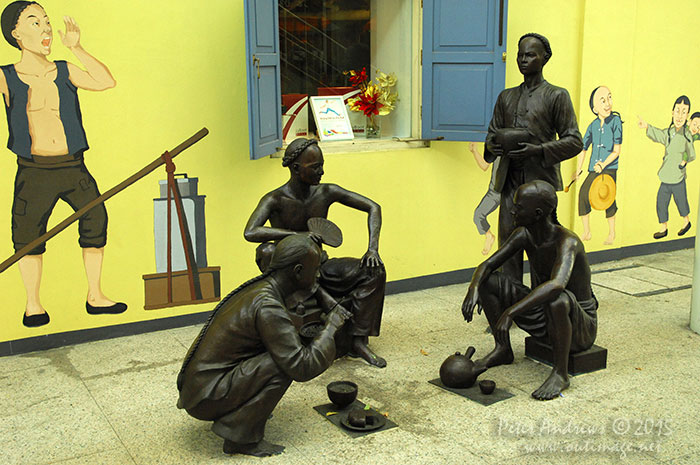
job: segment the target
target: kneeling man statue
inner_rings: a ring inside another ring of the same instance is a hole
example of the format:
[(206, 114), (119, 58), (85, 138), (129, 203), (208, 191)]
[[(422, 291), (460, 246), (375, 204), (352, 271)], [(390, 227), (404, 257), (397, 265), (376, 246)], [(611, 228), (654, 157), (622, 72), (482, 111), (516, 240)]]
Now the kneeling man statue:
[[(559, 396), (561, 392), (569, 386), (568, 371), (569, 354), (589, 349), (593, 344), (597, 331), (597, 312), (598, 304), (591, 287), (591, 273), (583, 244), (576, 234), (560, 225), (556, 216), (557, 196), (554, 188), (548, 182), (538, 180), (522, 185), (515, 193), (512, 213), (516, 227), (512, 234), (494, 254), (476, 269), (462, 306), (462, 313), (467, 322), (472, 320), (474, 308), (484, 310), (495, 340), (495, 349), (477, 363), (489, 367), (512, 363), (514, 358), (509, 335), (510, 328), (514, 322), (523, 330), (553, 347), (554, 366), (550, 375), (532, 396), (540, 400), (549, 400)], [(530, 263), (532, 290), (509, 275), (496, 271), (505, 261), (521, 251), (526, 251)]]
[(179, 393), (178, 408), (184, 409), (194, 418), (213, 422), (212, 430), (224, 439), (224, 452), (230, 454), (237, 453), (261, 457), (280, 454), (285, 447), (269, 443), (263, 439), (265, 425), (271, 413), (293, 381), (307, 381), (319, 375), (330, 366), (335, 357), (335, 333), (352, 315), (339, 305), (329, 313), (324, 327), (310, 344), (303, 345), (285, 307), (285, 299), (297, 292), (306, 291), (309, 295), (317, 289), (321, 251), (308, 234), (294, 234), (281, 240), (274, 251), (267, 272), (242, 284), (219, 303), (187, 353), (177, 381)]

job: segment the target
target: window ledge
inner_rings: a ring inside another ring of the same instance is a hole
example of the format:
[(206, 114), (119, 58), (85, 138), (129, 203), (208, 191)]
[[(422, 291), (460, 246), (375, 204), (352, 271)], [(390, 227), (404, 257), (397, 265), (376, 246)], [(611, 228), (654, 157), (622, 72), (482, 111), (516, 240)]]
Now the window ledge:
[[(430, 147), (430, 140), (409, 138), (401, 139), (397, 138), (387, 139), (372, 139), (358, 138), (353, 140), (343, 141), (319, 142), (319, 146), (322, 150), (324, 154), (341, 153), (358, 153), (369, 152), (392, 151), (411, 149), (426, 148)], [(287, 145), (286, 143), (281, 150), (271, 155), (272, 158), (281, 158)]]

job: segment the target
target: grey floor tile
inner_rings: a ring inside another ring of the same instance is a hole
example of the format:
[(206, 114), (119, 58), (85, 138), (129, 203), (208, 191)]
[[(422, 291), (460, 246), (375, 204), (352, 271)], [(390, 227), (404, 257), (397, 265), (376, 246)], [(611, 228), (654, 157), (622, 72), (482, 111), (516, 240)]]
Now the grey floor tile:
[(51, 363), (51, 359), (44, 355), (47, 351), (43, 352), (36, 352), (28, 354), (14, 356), (0, 357), (0, 373), (7, 374), (17, 371), (29, 369), (47, 365)]
[(685, 249), (672, 252), (654, 254), (631, 258), (630, 260), (636, 263), (641, 264), (659, 269), (692, 277), (694, 264), (694, 258), (695, 254), (694, 249)]
[(111, 376), (121, 373), (129, 373), (135, 370), (145, 370), (155, 367), (182, 361), (187, 351), (169, 331), (159, 331), (157, 332), (149, 333), (88, 343), (74, 346), (68, 356), (70, 361), (84, 380), (102, 376)]
[(194, 325), (185, 327), (173, 329), (166, 331), (171, 335), (184, 346), (186, 350), (190, 348), (192, 344), (195, 339), (199, 334), (204, 324)]
[(671, 459), (666, 461), (662, 461), (663, 465), (697, 465), (698, 461), (698, 457), (696, 453), (691, 455), (685, 455)]
[(625, 269), (613, 272), (615, 274), (629, 277), (668, 288), (675, 288), (683, 286), (687, 286), (692, 284), (692, 277), (681, 274), (670, 272), (647, 266), (641, 266), (637, 267)]
[(666, 289), (667, 287), (621, 274), (624, 271), (613, 271), (593, 274), (590, 280), (596, 285), (631, 295)]
[(56, 462), (52, 462), (52, 465), (131, 465), (135, 465), (135, 463), (124, 447), (122, 447), (117, 449), (101, 452), (75, 457), (69, 459)]
[(32, 465), (57, 461), (119, 448), (121, 444), (113, 429), (81, 381), (77, 378), (52, 365), (20, 371), (21, 376), (7, 377), (0, 380), (0, 396), (3, 400), (3, 408), (0, 417), (1, 426), (0, 430), (0, 464), (25, 464)]

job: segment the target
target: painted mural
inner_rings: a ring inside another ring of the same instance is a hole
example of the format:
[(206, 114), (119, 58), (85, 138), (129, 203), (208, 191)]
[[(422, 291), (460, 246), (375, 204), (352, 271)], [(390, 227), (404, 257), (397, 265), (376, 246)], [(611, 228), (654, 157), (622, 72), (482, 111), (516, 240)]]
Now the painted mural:
[(618, 165), (622, 141), (622, 121), (619, 113), (613, 110), (612, 94), (609, 88), (605, 86), (599, 86), (592, 90), (589, 101), (589, 106), (596, 118), (588, 126), (583, 137), (584, 149), (579, 153), (576, 173), (572, 182), (580, 178), (589, 152), (586, 178), (580, 188), (578, 200), (578, 213), (583, 225), (583, 231), (582, 240), (587, 241), (593, 239), (590, 224), (591, 209), (604, 210), (608, 223), (608, 237), (602, 242), (606, 245), (613, 244), (615, 237), (615, 216), (617, 212), (617, 206), (615, 198)]
[[(657, 173), (660, 183), (657, 193), (656, 204), (656, 212), (659, 224), (659, 230), (653, 234), (654, 239), (660, 239), (668, 236), (669, 208), (672, 197), (682, 221), (682, 225), (678, 232), (678, 236), (684, 236), (691, 228), (690, 209), (688, 201), (686, 181), (688, 163), (693, 161), (696, 157), (693, 143), (694, 135), (688, 125), (688, 117), (690, 113), (691, 103), (689, 98), (685, 95), (681, 95), (675, 101), (672, 108), (671, 122), (668, 127), (660, 128), (649, 124), (639, 115), (638, 120), (638, 128), (646, 130), (646, 135), (651, 141), (664, 145), (665, 149), (660, 167)], [(697, 131), (697, 123), (693, 123), (696, 131)]]
[[(59, 31), (62, 45), (70, 50), (83, 69), (68, 61), (49, 59), (54, 40), (52, 24), (44, 9), (36, 2), (16, 1), (6, 6), (1, 16), (3, 36), (9, 44), (20, 51), (19, 62), (2, 66), (0, 89), (5, 99), (9, 134), (8, 148), (17, 155), (17, 168), (12, 209), (12, 239), (15, 252), (21, 255), (18, 264), (27, 297), (23, 323), (29, 327), (43, 326), (51, 320), (40, 299), (40, 291), (45, 243), (35, 241), (45, 234), (52, 211), (59, 200), (66, 202), (75, 212), (101, 195), (97, 183), (86, 167), (84, 156), (89, 147), (83, 126), (77, 90), (103, 91), (114, 87), (116, 83), (108, 68), (82, 46), (80, 29), (74, 18), (63, 17), (64, 29)], [(107, 240), (107, 211), (101, 202), (79, 219), (79, 239), (88, 285), (85, 308), (89, 314), (120, 313), (128, 309), (126, 304), (113, 301), (102, 292), (101, 279), (104, 251)]]
[[(600, 85), (592, 89), (587, 103), (594, 117), (583, 133), (584, 148), (578, 155), (575, 171), (563, 192), (568, 193), (572, 186), (577, 185), (577, 210), (583, 230), (580, 236), (583, 241), (591, 241), (594, 236), (591, 226), (591, 213), (595, 210), (604, 212), (608, 227), (607, 234), (602, 242), (604, 246), (613, 246), (616, 236), (616, 226), (618, 186), (618, 170), (622, 148), (624, 122), (620, 113), (613, 109), (613, 94), (608, 86)], [(648, 140), (664, 145), (663, 156), (657, 174), (660, 183), (656, 195), (656, 214), (660, 227), (652, 236), (656, 240), (668, 237), (669, 209), (672, 199), (680, 217), (680, 225), (676, 236), (684, 236), (692, 227), (686, 182), (688, 166), (696, 157), (694, 142), (700, 139), (700, 112), (690, 113), (691, 103), (689, 97), (682, 95), (676, 99), (673, 105), (671, 123), (666, 127), (657, 127), (649, 124), (639, 115), (637, 126), (644, 130)], [(493, 190), (493, 170), (489, 188), (474, 211), (473, 220), (480, 235), (485, 236), (484, 245), (481, 251), (483, 255), (489, 255), (495, 239), (486, 217), (498, 208), (498, 193)], [(468, 147), (477, 164), (484, 172), (490, 168), (475, 144), (471, 142)]]
[[(199, 191), (207, 194), (207, 257), (210, 263), (228, 268), (220, 283), (226, 290), (250, 276), (256, 265), (249, 258), (254, 248), (239, 236), (253, 206), (266, 191), (265, 186), (282, 184), (278, 160), (248, 161), (247, 87), (228, 78), (239, 75), (248, 61), (243, 47), (216, 48), (210, 44), (242, 44), (246, 36), (242, 9), (229, 2), (216, 2), (217, 15), (197, 8), (193, 1), (171, 2), (166, 10), (154, 3), (102, 2), (98, 8), (88, 0), (40, 0), (37, 28), (47, 13), (53, 22), (46, 37), (14, 39), (18, 44), (0, 47), (0, 64), (9, 64), (0, 76), (6, 106), (10, 102), (7, 72), (19, 72), (25, 56), (50, 67), (64, 59), (69, 83), (75, 87), (82, 117), (82, 129), (91, 148), (83, 153), (85, 170), (102, 193), (204, 124), (212, 131), (198, 153), (178, 159), (178, 170), (200, 177)], [(690, 97), (686, 124), (692, 140), (700, 139), (700, 118), (695, 61), (684, 61), (688, 42), (670, 35), (665, 43), (657, 38), (676, 25), (692, 28), (691, 19), (663, 14), (645, 2), (621, 2), (598, 7), (589, 0), (569, 9), (556, 7), (567, 15), (553, 19), (533, 14), (532, 4), (509, 3), (508, 53), (511, 58), (517, 51), (517, 36), (534, 29), (556, 38), (557, 61), (548, 65), (547, 79), (570, 90), (582, 136), (590, 123), (601, 125), (600, 115), (587, 107), (592, 92), (606, 86), (612, 96), (612, 110), (622, 113), (624, 140), (616, 162), (625, 164), (615, 178), (615, 214), (608, 217), (608, 208), (579, 216), (580, 191), (590, 172), (594, 141), (580, 160), (561, 163), (565, 186), (582, 170), (569, 193), (559, 192), (560, 221), (583, 237), (583, 222), (589, 219), (591, 240), (585, 243), (588, 251), (649, 244), (662, 227), (655, 214), (657, 194), (663, 183), (658, 172), (667, 151), (636, 127), (638, 114), (663, 131), (670, 129), (668, 113), (681, 93)], [(495, 250), (494, 212), (484, 216), (490, 225), (478, 230), (475, 207), (484, 201), (490, 172), (477, 169), (468, 143), (436, 141), (419, 150), (390, 149), (371, 153), (328, 151), (326, 163), (341, 185), (349, 183), (381, 202), (386, 214), (382, 251), (393, 281), (433, 275), (473, 267)], [(25, 279), (18, 265), (0, 274), (0, 286), (8, 300), (0, 342), (119, 324), (128, 324), (204, 311), (209, 307), (184, 305), (157, 311), (145, 311), (144, 274), (164, 273), (162, 263), (154, 259), (154, 197), (158, 197), (155, 175), (107, 204), (109, 240), (97, 281), (108, 298), (129, 303), (129, 310), (119, 315), (92, 316), (86, 312), (85, 257), (92, 247), (79, 251), (75, 243), (99, 231), (100, 227), (78, 228), (78, 224), (48, 242), (48, 255), (27, 255), (27, 264), (38, 257), (40, 268)], [(14, 201), (17, 152), (9, 148), (0, 159), (0, 261), (17, 250), (11, 233), (15, 215), (23, 209), (48, 221), (48, 230), (75, 209), (60, 197), (52, 210), (40, 211), (36, 203)], [(72, 69), (91, 73), (78, 50), (87, 50), (120, 84), (104, 91), (75, 84)], [(29, 121), (42, 113), (25, 113), (26, 131), (11, 117), (9, 138), (2, 132), (2, 142), (29, 140), (31, 155), (31, 131), (39, 131), (44, 120)], [(689, 215), (697, 215), (698, 166), (688, 160), (684, 169)], [(31, 317), (28, 300), (40, 292), (36, 314), (51, 312), (51, 323), (39, 328), (25, 328), (18, 312), (21, 307)], [(334, 218), (349, 238), (364, 237), (366, 220), (339, 211)], [(678, 232), (695, 219), (682, 217), (671, 192), (666, 240), (679, 239)], [(6, 42), (23, 18), (16, 11), (2, 19)], [(517, 85), (523, 78), (510, 60), (506, 70), (507, 86)], [(630, 16), (605, 34), (595, 34), (609, 17)], [(366, 243), (350, 240), (343, 246), (350, 257), (364, 250)], [(74, 135), (61, 120), (66, 156)], [(691, 68), (679, 75), (673, 64), (684, 62)], [(462, 241), (471, 245), (458, 250), (443, 245)], [(53, 103), (62, 104), (67, 90), (57, 91)], [(167, 226), (158, 228), (161, 251)], [(78, 36), (77, 47), (70, 47), (63, 41)], [(683, 242), (696, 233), (690, 225)], [(179, 34), (184, 29), (208, 34)], [(174, 263), (173, 273), (186, 271)], [(434, 225), (449, 222), (450, 226), (437, 229)], [(198, 231), (192, 239), (197, 253)], [(401, 188), (419, 183), (422, 189)], [(461, 203), (463, 215), (453, 213)], [(76, 19), (63, 21), (66, 12)], [(179, 242), (178, 228), (171, 240)], [(15, 106), (10, 115), (23, 113)], [(472, 147), (484, 152), (481, 143)]]
[(495, 176), (500, 162), (500, 158), (496, 158), (492, 164), (486, 161), (483, 156), (478, 150), (475, 143), (469, 142), (469, 148), (477, 164), (482, 171), (487, 171), (491, 164), (491, 174), (489, 186), (487, 191), (482, 198), (474, 211), (473, 220), (480, 235), (484, 236), (484, 244), (481, 252), (483, 256), (489, 254), (495, 242), (496, 238), (495, 234), (491, 231), (491, 228), (487, 218), (490, 214), (497, 210), (500, 204), (500, 193), (495, 190)]

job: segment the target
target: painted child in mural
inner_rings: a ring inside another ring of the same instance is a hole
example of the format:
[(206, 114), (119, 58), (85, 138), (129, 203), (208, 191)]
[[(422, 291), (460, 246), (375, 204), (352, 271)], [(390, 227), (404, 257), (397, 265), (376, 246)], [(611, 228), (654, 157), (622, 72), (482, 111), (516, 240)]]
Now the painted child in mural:
[(357, 193), (349, 191), (335, 184), (322, 183), (324, 159), (316, 140), (299, 138), (287, 146), (281, 165), (290, 169), (290, 178), (288, 182), (263, 196), (249, 219), (244, 232), (245, 240), (261, 243), (256, 252), (256, 261), (261, 271), (266, 271), (270, 259), (278, 241), (288, 236), (302, 232), (314, 236), (308, 231), (307, 220), (316, 217), (327, 218), (329, 208), (335, 202), (367, 213), (369, 243), (367, 251), (361, 259), (347, 257), (329, 259), (325, 253), (320, 270), (319, 287), (315, 296), (321, 307), (327, 312), (337, 305), (340, 300), (346, 301), (353, 318), (348, 329), (352, 339), (349, 355), (362, 358), (371, 365), (381, 368), (386, 366), (386, 360), (375, 354), (368, 346), (368, 337), (379, 335), (385, 292), (386, 272), (378, 251), (379, 235), (381, 227), (381, 209), (377, 203)]
[[(622, 121), (619, 113), (612, 110), (612, 96), (608, 87), (600, 86), (592, 91), (589, 101), (589, 105), (596, 118), (589, 125), (583, 137), (584, 148), (578, 156), (578, 165), (574, 179), (578, 179), (582, 172), (588, 149), (590, 148), (591, 154), (588, 166), (588, 173), (579, 192), (579, 200), (578, 207), (584, 230), (581, 239), (586, 241), (591, 239), (590, 220), (591, 207), (589, 196), (591, 185), (596, 177), (602, 174), (611, 175), (613, 182), (617, 181), (616, 176), (622, 140)], [(609, 233), (603, 244), (611, 245), (615, 238), (615, 217), (617, 210), (616, 200), (605, 211), (608, 222)]]
[(692, 135), (693, 141), (694, 142), (700, 139), (700, 112), (696, 112), (691, 115), (688, 126)]
[[(497, 158), (493, 161), (490, 181), (487, 193), (483, 197), (474, 212), (473, 220), (480, 235), (484, 235), (485, 239), (482, 251), (482, 255), (488, 255), (495, 241), (496, 237), (491, 230), (490, 225), (486, 217), (496, 210), (500, 204), (500, 193), (495, 190), (495, 177), (501, 158)], [(488, 169), (490, 164), (486, 161), (483, 156), (477, 149), (475, 143), (470, 142), (469, 149), (472, 153), (478, 166), (484, 171)]]
[[(53, 39), (52, 27), (44, 9), (37, 2), (17, 1), (6, 6), (1, 17), (2, 32), (8, 43), (22, 52), (18, 63), (1, 66), (0, 87), (6, 105), (9, 135), (8, 148), (17, 155), (17, 169), (12, 210), (12, 239), (16, 252), (45, 233), (50, 213), (60, 198), (76, 211), (100, 195), (95, 181), (84, 164), (83, 155), (88, 148), (76, 89), (99, 91), (116, 86), (107, 67), (87, 52), (80, 44), (80, 30), (74, 19), (64, 16), (65, 32), (59, 31), (62, 42), (84, 66), (85, 70), (65, 61), (48, 61)], [(100, 282), (107, 226), (107, 216), (105, 206), (101, 203), (79, 219), (78, 231), (88, 283), (86, 308), (89, 314), (120, 313), (126, 310), (126, 303), (116, 303), (103, 294)], [(18, 264), (27, 295), (27, 301), (23, 322), (25, 326), (34, 327), (49, 323), (49, 316), (39, 299), (45, 244), (41, 244), (20, 259)]]
[(660, 239), (668, 235), (669, 204), (672, 196), (684, 223), (678, 233), (679, 237), (688, 232), (691, 226), (689, 218), (690, 209), (687, 198), (686, 177), (686, 165), (696, 158), (691, 131), (688, 127), (687, 122), (690, 109), (690, 101), (687, 96), (683, 95), (677, 98), (673, 106), (671, 125), (666, 129), (661, 129), (648, 124), (640, 115), (638, 119), (638, 127), (645, 130), (648, 138), (665, 146), (665, 150), (661, 167), (657, 173), (661, 182), (657, 195), (656, 209), (661, 229), (652, 235), (656, 239)]

